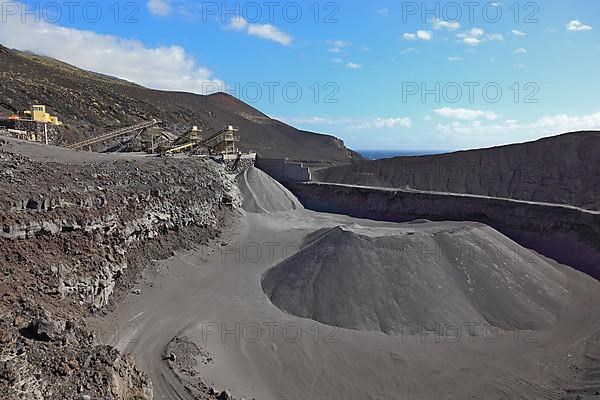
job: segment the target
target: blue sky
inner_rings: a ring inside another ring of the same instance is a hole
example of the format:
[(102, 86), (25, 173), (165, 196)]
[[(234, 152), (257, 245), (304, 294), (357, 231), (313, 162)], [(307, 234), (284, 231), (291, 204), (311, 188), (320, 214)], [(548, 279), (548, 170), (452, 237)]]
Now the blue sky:
[(52, 56), (84, 68), (113, 75), (159, 89), (199, 92), (225, 90), (270, 115), (303, 129), (337, 135), (354, 149), (464, 149), (524, 141), (573, 130), (600, 129), (600, 105), (595, 101), (600, 90), (597, 68), (600, 57), (600, 3), (586, 0), (566, 1), (561, 0), (488, 2), (397, 2), (389, 1), (299, 2), (285, 1), (201, 2), (178, 0), (147, 0), (112, 2), (27, 1), (23, 3), (3, 0), (0, 41), (8, 46)]

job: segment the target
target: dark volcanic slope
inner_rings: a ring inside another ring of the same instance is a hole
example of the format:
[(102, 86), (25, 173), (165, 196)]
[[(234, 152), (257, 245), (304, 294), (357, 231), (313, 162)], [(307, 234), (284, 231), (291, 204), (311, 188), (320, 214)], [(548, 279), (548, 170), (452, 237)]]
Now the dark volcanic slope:
[(392, 187), (471, 194), (572, 205), (600, 211), (600, 131), (570, 133), (527, 143), (425, 157), (402, 157), (373, 161), (363, 161), (346, 166), (334, 167), (319, 171), (317, 179), (322, 181), (372, 186)]
[(165, 122), (166, 127), (180, 133), (194, 125), (200, 126), (206, 131), (220, 129), (227, 125), (239, 126), (242, 150), (255, 150), (265, 157), (288, 157), (292, 159), (310, 161), (324, 161), (334, 164), (345, 163), (357, 155), (345, 148), (342, 141), (332, 136), (304, 132), (270, 118), (246, 104), (226, 94), (204, 96), (188, 93), (158, 91), (149, 89), (104, 75), (88, 72), (56, 60), (7, 49), (0, 45), (0, 115), (6, 116), (11, 113), (28, 109), (33, 102), (45, 104), (67, 124), (64, 134), (64, 141), (73, 141), (107, 129), (127, 125), (156, 117)]

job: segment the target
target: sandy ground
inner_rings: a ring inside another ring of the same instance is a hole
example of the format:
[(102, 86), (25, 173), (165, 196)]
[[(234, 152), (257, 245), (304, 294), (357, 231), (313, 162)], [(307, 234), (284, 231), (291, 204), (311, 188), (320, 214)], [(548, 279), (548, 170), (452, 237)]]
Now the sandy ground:
[(40, 143), (17, 139), (6, 136), (0, 136), (0, 140), (4, 140), (6, 144), (3, 148), (4, 151), (11, 153), (16, 153), (35, 161), (46, 162), (55, 162), (67, 164), (82, 164), (105, 161), (107, 162), (127, 160), (134, 160), (138, 161), (149, 160), (154, 156), (149, 156), (145, 153), (116, 153), (106, 154), (94, 152), (79, 151), (75, 151), (56, 146), (50, 146)]
[[(177, 335), (189, 337), (213, 355), (214, 363), (198, 365), (198, 373), (212, 386), (220, 390), (230, 389), (236, 398), (275, 400), (298, 399), (561, 399), (565, 382), (571, 379), (569, 372), (589, 337), (600, 329), (600, 285), (594, 280), (565, 266), (553, 265), (560, 273), (568, 293), (568, 301), (562, 303), (555, 324), (542, 330), (503, 331), (490, 327), (471, 327), (458, 320), (445, 334), (428, 333), (387, 335), (377, 331), (355, 330), (334, 327), (286, 313), (273, 305), (262, 289), (261, 281), (267, 271), (299, 251), (304, 239), (320, 229), (353, 224), (370, 230), (407, 228), (421, 230), (431, 229), (431, 223), (397, 225), (299, 210), (255, 214), (243, 212), (237, 233), (231, 235), (227, 243), (217, 243), (193, 253), (179, 255), (160, 265), (159, 270), (147, 271), (139, 296), (131, 295), (116, 312), (99, 321), (105, 342), (115, 344), (120, 350), (133, 353), (139, 365), (148, 372), (153, 382), (155, 399), (184, 399), (191, 398), (163, 359), (165, 346)], [(461, 223), (446, 223), (450, 227)]]

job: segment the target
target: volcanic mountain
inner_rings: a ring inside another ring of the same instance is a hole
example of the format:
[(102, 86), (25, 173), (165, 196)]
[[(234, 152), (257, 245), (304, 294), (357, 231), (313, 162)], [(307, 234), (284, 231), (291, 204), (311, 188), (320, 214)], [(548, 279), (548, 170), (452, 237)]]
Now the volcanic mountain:
[(0, 87), (0, 115), (7, 116), (30, 108), (33, 103), (44, 104), (65, 123), (61, 140), (66, 143), (79, 140), (113, 129), (134, 124), (144, 120), (158, 119), (164, 122), (164, 127), (176, 133), (183, 133), (192, 126), (198, 126), (208, 133), (233, 125), (240, 129), (240, 149), (245, 151), (252, 150), (267, 158), (288, 158), (300, 161), (316, 161), (334, 165), (348, 162), (360, 156), (346, 148), (342, 141), (332, 136), (302, 131), (271, 118), (245, 103), (228, 94), (218, 93), (206, 96), (189, 93), (153, 90), (116, 78), (83, 70), (54, 59), (9, 49), (0, 45), (0, 78), (3, 83)]

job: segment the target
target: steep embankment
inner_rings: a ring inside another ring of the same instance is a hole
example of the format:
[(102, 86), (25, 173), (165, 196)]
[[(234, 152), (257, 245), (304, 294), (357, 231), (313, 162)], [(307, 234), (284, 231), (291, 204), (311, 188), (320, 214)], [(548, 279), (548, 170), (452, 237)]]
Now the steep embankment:
[(243, 197), (243, 209), (252, 213), (266, 213), (295, 210), (303, 209), (302, 205), (294, 195), (287, 189), (264, 172), (254, 167), (250, 167), (242, 172), (237, 178), (237, 183)]
[(71, 399), (92, 398), (115, 399), (150, 399), (152, 394), (151, 384), (145, 375), (136, 368), (132, 359), (107, 346), (99, 346), (85, 327), (83, 319), (125, 294), (143, 268), (153, 260), (169, 257), (174, 250), (197, 245), (217, 236), (231, 216), (232, 197), (229, 192), (230, 183), (214, 162), (195, 159), (129, 158), (74, 152), (48, 146), (1, 139), (0, 146), (0, 245), (2, 252), (0, 267), (0, 391), (10, 399)]
[(272, 119), (250, 106), (224, 93), (206, 96), (187, 93), (152, 90), (125, 81), (86, 71), (53, 59), (10, 50), (0, 46), (0, 78), (3, 83), (0, 87), (0, 115), (24, 111), (34, 102), (48, 105), (51, 112), (57, 114), (65, 124), (61, 141), (75, 141), (111, 129), (155, 118), (163, 121), (166, 128), (178, 133), (183, 133), (195, 124), (210, 133), (231, 124), (240, 128), (241, 141), (239, 145), (242, 150), (253, 150), (268, 158), (278, 158), (287, 157), (291, 159), (317, 161), (333, 164), (345, 163), (358, 156), (344, 147), (343, 142), (332, 136), (300, 131), (279, 121)]
[(472, 223), (420, 223), (403, 225), (393, 229), (370, 229), (357, 226), (339, 227), (317, 231), (309, 237), (300, 251), (268, 272), (263, 281), (263, 288), (276, 306), (293, 314), (336, 326), (362, 330), (378, 330), (390, 334), (427, 330), (437, 331), (450, 324), (475, 323), (479, 326), (490, 325), (508, 330), (522, 329), (528, 324), (538, 329), (550, 328), (570, 301), (568, 280), (553, 263), (522, 248), (496, 231), (484, 225)]
[(423, 190), (472, 194), (535, 201), (565, 204), (600, 211), (600, 132), (577, 132), (543, 139), (533, 142), (432, 156), (416, 157), (401, 157), (382, 160), (358, 162), (351, 165), (335, 167), (318, 171), (317, 181), (397, 188), (409, 188)]

